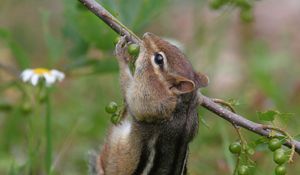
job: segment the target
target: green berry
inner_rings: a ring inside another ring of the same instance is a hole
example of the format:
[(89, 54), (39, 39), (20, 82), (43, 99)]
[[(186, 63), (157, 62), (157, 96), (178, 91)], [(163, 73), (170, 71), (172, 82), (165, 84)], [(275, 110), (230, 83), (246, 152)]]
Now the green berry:
[(275, 175), (285, 175), (287, 171), (285, 166), (283, 165), (278, 165), (275, 169)]
[(240, 142), (234, 142), (230, 144), (229, 149), (231, 153), (235, 154), (239, 154), (241, 151), (241, 146)]
[(119, 42), (120, 38), (120, 36), (117, 36), (113, 41), (114, 46), (115, 45)]
[(278, 138), (274, 138), (270, 140), (268, 146), (271, 151), (274, 151), (280, 148), (281, 148), (282, 144), (280, 140)]
[(111, 117), (111, 121), (114, 125), (115, 124), (119, 123), (120, 118), (119, 115), (115, 114), (114, 113)]
[(241, 19), (245, 22), (252, 22), (254, 18), (253, 13), (251, 9), (243, 9), (242, 11), (241, 9), (240, 15)]
[(238, 175), (249, 175), (250, 174), (250, 170), (248, 166), (244, 165), (243, 165), (239, 167), (238, 170)]
[(116, 102), (111, 102), (105, 107), (105, 111), (110, 114), (112, 114), (116, 112), (118, 108), (118, 106)]
[(138, 56), (140, 48), (139, 45), (135, 44), (130, 44), (128, 47), (128, 53), (132, 56)]
[(273, 157), (274, 162), (278, 164), (279, 165), (281, 165), (287, 162), (288, 158), (284, 149), (280, 148), (281, 149), (278, 149), (274, 152)]

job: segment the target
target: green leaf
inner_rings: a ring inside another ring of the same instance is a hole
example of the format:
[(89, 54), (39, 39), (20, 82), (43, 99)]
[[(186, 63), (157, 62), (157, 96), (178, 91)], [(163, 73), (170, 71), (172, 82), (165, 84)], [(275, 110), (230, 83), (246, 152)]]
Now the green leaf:
[(287, 117), (291, 117), (295, 114), (293, 113), (278, 113), (278, 117), (286, 118)]
[(279, 112), (274, 110), (267, 110), (269, 111), (261, 112), (257, 112), (257, 115), (261, 121), (274, 121), (275, 117), (275, 116), (279, 114)]
[(277, 116), (281, 119), (286, 123), (294, 116), (294, 113), (279, 113)]
[(240, 104), (240, 102), (238, 100), (234, 99), (229, 99), (228, 102), (231, 106), (239, 106)]

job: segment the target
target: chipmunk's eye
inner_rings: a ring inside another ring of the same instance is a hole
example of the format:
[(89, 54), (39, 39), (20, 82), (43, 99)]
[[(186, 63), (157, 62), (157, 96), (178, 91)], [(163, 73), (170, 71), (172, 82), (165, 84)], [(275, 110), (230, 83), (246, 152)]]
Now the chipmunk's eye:
[(157, 65), (162, 66), (164, 63), (164, 59), (163, 55), (159, 53), (155, 53), (154, 56), (154, 61)]

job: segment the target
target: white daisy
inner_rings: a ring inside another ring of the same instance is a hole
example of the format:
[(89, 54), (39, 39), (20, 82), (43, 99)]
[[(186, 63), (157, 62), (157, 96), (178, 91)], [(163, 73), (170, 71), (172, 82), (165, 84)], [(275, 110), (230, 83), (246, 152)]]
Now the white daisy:
[(20, 76), (23, 82), (29, 82), (33, 85), (36, 86), (38, 83), (42, 78), (45, 80), (46, 86), (50, 86), (56, 82), (57, 81), (61, 81), (64, 79), (65, 75), (64, 73), (54, 69), (52, 70), (47, 69), (43, 68), (37, 68), (35, 69), (26, 69), (22, 72)]

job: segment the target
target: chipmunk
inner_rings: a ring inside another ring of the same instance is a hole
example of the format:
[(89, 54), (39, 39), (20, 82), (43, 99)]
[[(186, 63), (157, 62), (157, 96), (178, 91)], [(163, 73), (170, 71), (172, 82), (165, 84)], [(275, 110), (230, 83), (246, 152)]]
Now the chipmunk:
[(204, 75), (194, 71), (191, 64), (184, 55), (178, 48), (157, 36), (150, 33), (145, 33), (140, 44), (140, 52), (135, 62), (135, 69), (134, 74), (130, 72), (128, 64), (130, 60), (130, 56), (127, 52), (127, 45), (126, 38), (122, 37), (116, 47), (116, 54), (120, 69), (120, 77), (121, 87), (125, 100), (127, 115), (123, 121), (110, 129), (106, 142), (102, 149), (101, 153), (96, 156), (92, 163), (93, 165), (91, 170), (94, 174), (103, 175), (183, 175), (187, 173), (186, 165), (188, 156), (188, 145), (191, 141), (197, 132), (198, 124), (197, 108), (199, 101), (199, 88), (207, 86), (208, 82), (208, 78)]

